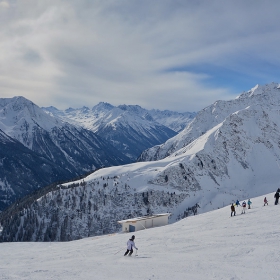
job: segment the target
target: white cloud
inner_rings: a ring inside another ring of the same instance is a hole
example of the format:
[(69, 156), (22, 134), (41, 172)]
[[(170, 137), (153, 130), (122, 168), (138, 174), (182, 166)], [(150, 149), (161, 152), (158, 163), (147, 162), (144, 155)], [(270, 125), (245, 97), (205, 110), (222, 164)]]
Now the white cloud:
[[(280, 5), (277, 1), (271, 1), (270, 5), (260, 1), (237, 1), (233, 3), (220, 1), (199, 1), (193, 4), (188, 1), (135, 1), (131, 0), (115, 1), (41, 1), (26, 0), (12, 2), (9, 9), (1, 10), (3, 27), (0, 32), (0, 89), (3, 96), (23, 95), (41, 106), (53, 105), (60, 108), (87, 105), (92, 106), (101, 100), (115, 104), (138, 104), (149, 108), (170, 109), (184, 111), (198, 110), (218, 99), (228, 99), (234, 91), (234, 80), (225, 86), (220, 85), (209, 87), (204, 83), (209, 77), (209, 73), (196, 73), (192, 71), (192, 66), (207, 64), (238, 72), (243, 75), (249, 72), (256, 77), (264, 78), (264, 74), (256, 69), (253, 74), (250, 60), (273, 64), (279, 61), (279, 25), (278, 12)], [(165, 71), (187, 66), (188, 72)]]

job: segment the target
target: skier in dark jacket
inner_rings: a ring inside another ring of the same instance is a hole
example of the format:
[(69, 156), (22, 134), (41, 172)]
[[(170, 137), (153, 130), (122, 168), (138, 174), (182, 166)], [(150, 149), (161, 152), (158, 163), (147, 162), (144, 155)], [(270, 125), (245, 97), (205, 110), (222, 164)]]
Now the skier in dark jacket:
[(279, 196), (280, 196), (278, 191), (277, 191), (274, 196), (275, 200), (275, 205), (277, 205), (279, 200)]
[(238, 199), (237, 198), (235, 205), (236, 203), (237, 208), (240, 204), (240, 203)]
[(133, 252), (133, 247), (137, 250), (139, 249), (136, 247), (134, 242), (135, 236), (133, 235), (127, 242), (127, 250), (124, 255), (125, 257), (129, 252), (129, 256), (131, 256)]
[(233, 213), (235, 217), (236, 214), (235, 207), (233, 203), (232, 202), (231, 209), (231, 217)]

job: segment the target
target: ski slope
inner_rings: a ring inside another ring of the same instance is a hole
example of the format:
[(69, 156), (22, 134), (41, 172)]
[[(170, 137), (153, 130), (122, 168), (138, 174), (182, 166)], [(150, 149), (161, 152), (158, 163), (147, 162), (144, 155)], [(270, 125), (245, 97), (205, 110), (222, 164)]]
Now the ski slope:
[(61, 243), (2, 243), (0, 253), (0, 279), (57, 279), (83, 279), (147, 279), (154, 280), (171, 279), (175, 280), (182, 279), (229, 279), (233, 280), (260, 279), (280, 279), (280, 250), (279, 246), (280, 234), (280, 205), (274, 206), (274, 192), (266, 196), (269, 202), (268, 206), (263, 206), (263, 196), (252, 199), (252, 209), (246, 211), (246, 215), (241, 215), (241, 207), (237, 207), (237, 213), (236, 217), (230, 217), (230, 205), (223, 208), (195, 216), (191, 216), (171, 225), (135, 232), (135, 242), (138, 249), (138, 256), (126, 257), (122, 256), (126, 249), (126, 241), (131, 237), (130, 233), (119, 233), (111, 235), (88, 238), (76, 241)]

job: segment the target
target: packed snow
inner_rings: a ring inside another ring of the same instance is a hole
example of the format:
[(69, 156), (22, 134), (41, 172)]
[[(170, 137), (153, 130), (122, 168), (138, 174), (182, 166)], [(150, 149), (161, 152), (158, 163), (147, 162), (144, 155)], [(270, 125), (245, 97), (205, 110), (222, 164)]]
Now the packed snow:
[(264, 196), (251, 198), (252, 208), (246, 210), (246, 215), (241, 215), (241, 207), (236, 208), (237, 212), (235, 217), (230, 217), (230, 204), (223, 208), (195, 216), (188, 217), (176, 223), (162, 227), (139, 231), (134, 233), (136, 237), (135, 242), (138, 249), (138, 257), (134, 252), (132, 257), (123, 256), (126, 249), (126, 241), (131, 237), (132, 233), (118, 233), (109, 235), (86, 238), (78, 241), (55, 243), (2, 243), (0, 254), (0, 279), (57, 279), (142, 279), (152, 280), (159, 279), (229, 279), (233, 280), (260, 279), (280, 279), (280, 273), (279, 269), (280, 257), (279, 243), (280, 237), (279, 219), (280, 215), (280, 205), (274, 206), (273, 192), (266, 196), (269, 202), (268, 206), (263, 206)]

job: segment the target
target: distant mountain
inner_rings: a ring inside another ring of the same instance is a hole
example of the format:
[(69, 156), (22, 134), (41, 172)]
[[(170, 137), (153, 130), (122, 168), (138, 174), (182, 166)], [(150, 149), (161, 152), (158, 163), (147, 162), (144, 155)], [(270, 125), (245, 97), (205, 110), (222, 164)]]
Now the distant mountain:
[[(51, 116), (45, 112), (32, 102), (22, 97), (16, 97), (12, 98), (4, 98), (0, 99), (0, 128), (2, 132), (23, 145), (29, 150), (29, 157), (32, 162), (32, 166), (36, 166), (36, 159), (43, 159), (54, 168), (61, 172), (55, 172), (54, 176), (50, 176), (50, 179), (60, 178), (67, 179), (73, 178), (104, 166), (109, 166), (129, 163), (131, 160), (119, 152), (108, 142), (91, 131), (78, 126), (63, 122), (57, 118)], [(46, 174), (40, 178), (28, 178), (32, 181), (36, 182), (36, 186), (32, 187), (42, 186), (46, 183), (49, 184), (50, 180), (45, 181), (44, 176), (48, 176), (48, 171)], [(13, 178), (9, 176), (5, 178), (6, 185), (10, 185), (13, 190), (21, 187), (21, 183), (11, 185)], [(18, 178), (22, 173), (22, 181), (27, 174), (19, 165), (17, 174)], [(4, 181), (4, 173), (6, 173), (8, 166), (4, 165), (3, 170), (0, 175), (0, 181)], [(13, 156), (12, 150), (10, 150), (10, 160)], [(37, 171), (38, 175), (44, 169)], [(18, 156), (15, 149), (15, 157)], [(38, 167), (42, 164), (38, 161)], [(62, 175), (57, 177), (58, 173)], [(26, 194), (26, 191), (21, 192)]]
[(189, 112), (181, 113), (168, 110), (166, 110), (162, 111), (153, 109), (149, 111), (149, 113), (155, 121), (156, 121), (164, 125), (177, 132), (179, 132), (183, 130), (195, 117), (197, 113), (195, 112)]
[(172, 137), (192, 120), (196, 113), (180, 113), (168, 111), (148, 110), (136, 105), (122, 105), (115, 107), (107, 103), (100, 103), (91, 109), (85, 107), (78, 109), (69, 108), (63, 112), (53, 107), (43, 108), (48, 114), (59, 118), (64, 121), (70, 122), (75, 125), (80, 125), (94, 132), (111, 143), (116, 149), (123, 153), (133, 161), (135, 161), (142, 151), (148, 148), (161, 143)]
[(187, 126), (193, 119), (196, 115), (195, 111), (191, 113), (189, 112), (181, 113), (173, 111), (168, 110), (164, 110), (164, 111), (152, 109), (153, 110), (147, 110), (137, 105), (121, 105), (117, 107), (123, 110), (123, 111), (127, 111), (131, 114), (135, 114), (147, 120), (159, 123), (173, 130), (174, 131), (179, 132)]
[[(170, 222), (174, 222), (189, 215), (210, 211), (230, 204), (238, 199), (242, 200), (276, 191), (279, 186), (280, 162), (280, 86), (274, 83), (264, 86), (258, 86), (234, 99), (226, 102), (218, 101), (201, 111), (187, 129), (180, 133), (182, 138), (182, 143), (175, 136), (174, 152), (164, 158), (157, 161), (140, 162), (126, 165), (101, 169), (80, 180), (59, 185), (39, 196), (30, 197), (0, 214), (0, 222), (3, 226), (5, 234), (1, 236), (3, 241), (16, 241), (35, 240), (39, 241), (60, 240), (71, 240), (96, 235), (115, 232), (120, 228), (116, 221), (128, 218), (156, 213), (168, 212), (172, 213)], [(197, 124), (196, 130), (193, 123)]]

